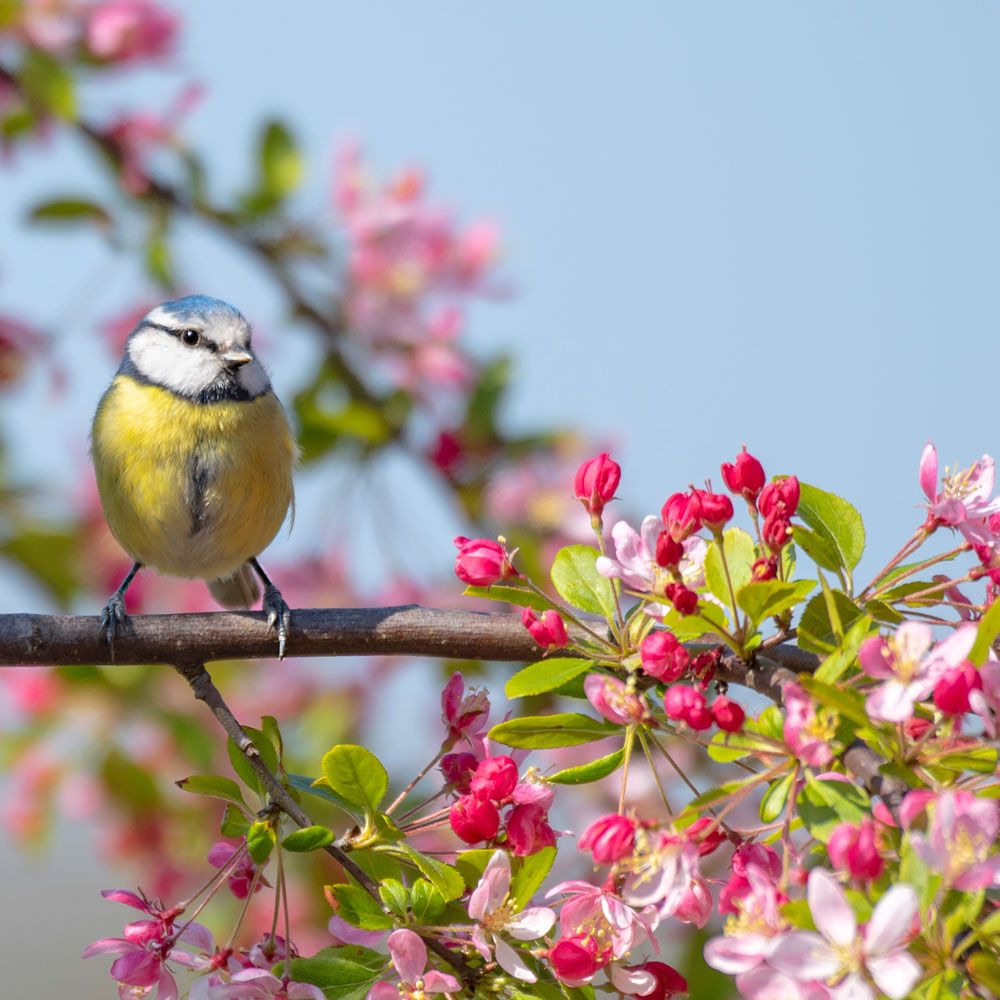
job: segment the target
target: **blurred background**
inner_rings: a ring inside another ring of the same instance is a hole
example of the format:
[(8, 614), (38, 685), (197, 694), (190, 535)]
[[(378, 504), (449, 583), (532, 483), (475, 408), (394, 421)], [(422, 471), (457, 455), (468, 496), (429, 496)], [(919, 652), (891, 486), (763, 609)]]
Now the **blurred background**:
[[(622, 513), (640, 519), (673, 491), (715, 476), (745, 442), (772, 473), (789, 473), (850, 498), (865, 516), (871, 544), (861, 569), (876, 570), (918, 523), (917, 458), (929, 437), (951, 465), (994, 451), (1000, 140), (995, 120), (1000, 12), (994, 4), (663, 3), (473, 6), (456, 2), (272, 5), (261, 0), (159, 3), (137, 23), (112, 2), (0, 0), (0, 364), (3, 459), (0, 501), (0, 611), (98, 610), (129, 564), (104, 528), (87, 458), (89, 420), (136, 318), (161, 299), (196, 291), (227, 298), (244, 311), (304, 446), (295, 529), (277, 538), (264, 561), (294, 606), (459, 602), (451, 536), (502, 532), (523, 546), (528, 568), (586, 529), (570, 496), (577, 462), (605, 447), (623, 464)], [(219, 760), (217, 735), (173, 675), (134, 669), (0, 672), (0, 873), (9, 913), (0, 942), (7, 996), (113, 996), (105, 963), (76, 959), (89, 940), (118, 932), (122, 917), (98, 890), (137, 883), (170, 898), (198, 880), (212, 836), (204, 805), (184, 801), (171, 782)], [(437, 694), (453, 664), (341, 661), (223, 669), (219, 682), (242, 718), (277, 714), (307, 768), (337, 739), (365, 738), (393, 770), (412, 756), (393, 736), (403, 722), (437, 737)], [(209, 608), (204, 586), (143, 576), (130, 594), (130, 611)], [(322, 947), (325, 904), (302, 896), (302, 947)], [(727, 995), (706, 979), (696, 996)]]

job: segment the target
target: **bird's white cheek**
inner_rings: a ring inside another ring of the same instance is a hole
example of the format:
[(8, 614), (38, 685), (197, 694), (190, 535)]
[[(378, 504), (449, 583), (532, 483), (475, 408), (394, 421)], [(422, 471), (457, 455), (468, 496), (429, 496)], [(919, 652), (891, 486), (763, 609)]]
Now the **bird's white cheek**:
[(219, 374), (221, 369), (215, 356), (183, 345), (176, 339), (163, 334), (148, 335), (141, 333), (130, 342), (129, 354), (138, 371), (152, 382), (163, 386), (181, 395), (197, 395), (210, 387)]

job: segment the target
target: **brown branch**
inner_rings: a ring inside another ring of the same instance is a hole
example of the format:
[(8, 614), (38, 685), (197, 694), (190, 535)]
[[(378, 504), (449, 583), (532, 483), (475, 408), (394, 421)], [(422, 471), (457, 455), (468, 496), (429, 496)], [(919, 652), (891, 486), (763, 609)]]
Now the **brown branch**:
[[(312, 821), (295, 801), (278, 778), (264, 763), (259, 753), (226, 703), (202, 662), (195, 660), (186, 660), (172, 665), (189, 684), (196, 698), (204, 703), (243, 754), (273, 803), (301, 828), (312, 825)], [(386, 910), (379, 894), (378, 884), (341, 848), (331, 843), (323, 849)], [(473, 992), (477, 977), (475, 971), (469, 968), (463, 957), (432, 938), (422, 936), (427, 947), (453, 968)]]

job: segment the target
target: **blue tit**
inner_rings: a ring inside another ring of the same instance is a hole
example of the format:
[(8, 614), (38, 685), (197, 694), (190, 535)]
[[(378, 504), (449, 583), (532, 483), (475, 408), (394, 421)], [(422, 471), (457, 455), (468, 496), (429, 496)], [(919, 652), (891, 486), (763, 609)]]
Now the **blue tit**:
[(298, 451), (287, 416), (273, 391), (267, 373), (251, 348), (251, 328), (239, 310), (220, 300), (196, 294), (164, 303), (148, 313), (128, 336), (121, 365), (98, 406), (92, 425), (92, 456), (101, 501), (111, 532), (135, 563), (103, 610), (101, 624), (112, 650), (116, 632), (126, 621), (124, 593), (141, 567), (184, 578), (206, 580), (214, 597), (225, 607), (250, 607), (260, 593), (255, 576), (263, 585), (263, 609), (277, 634), (279, 657), (283, 656), (291, 617), (289, 608), (255, 558), (273, 540), (293, 504), (292, 473)]

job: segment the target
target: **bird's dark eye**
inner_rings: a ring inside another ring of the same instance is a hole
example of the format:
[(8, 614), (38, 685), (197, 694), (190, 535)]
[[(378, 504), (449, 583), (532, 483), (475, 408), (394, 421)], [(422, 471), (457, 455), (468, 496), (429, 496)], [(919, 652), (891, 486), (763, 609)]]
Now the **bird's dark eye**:
[(182, 332), (181, 338), (186, 345), (191, 346), (196, 346), (200, 340), (200, 335), (198, 331), (189, 329)]

